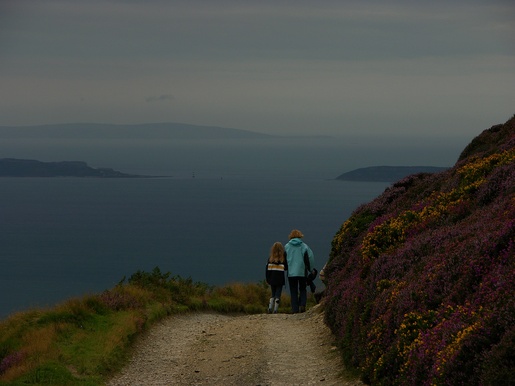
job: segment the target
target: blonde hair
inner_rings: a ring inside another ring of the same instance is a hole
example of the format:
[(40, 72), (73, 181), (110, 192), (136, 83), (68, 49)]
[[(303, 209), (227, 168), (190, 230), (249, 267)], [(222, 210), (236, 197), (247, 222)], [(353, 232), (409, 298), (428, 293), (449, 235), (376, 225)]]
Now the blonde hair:
[(304, 236), (301, 231), (295, 229), (291, 231), (289, 237), (290, 240), (294, 238), (303, 238)]
[(285, 262), (284, 249), (283, 245), (279, 242), (275, 242), (272, 246), (270, 251), (269, 262), (283, 263)]

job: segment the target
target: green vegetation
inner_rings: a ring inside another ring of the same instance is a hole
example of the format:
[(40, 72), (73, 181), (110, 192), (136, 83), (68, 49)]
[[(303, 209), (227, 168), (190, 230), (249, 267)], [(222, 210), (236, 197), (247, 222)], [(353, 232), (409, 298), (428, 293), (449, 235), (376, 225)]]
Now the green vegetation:
[[(269, 297), (269, 286), (265, 283), (247, 284), (235, 283), (220, 287), (214, 287), (162, 272), (156, 267), (151, 273), (138, 271), (127, 280), (123, 280), (115, 287), (100, 294), (70, 300), (51, 309), (43, 310), (32, 310), (15, 314), (0, 323), (0, 385), (101, 385), (129, 359), (131, 344), (138, 335), (163, 318), (171, 315), (188, 312), (255, 313), (265, 313)], [(280, 312), (289, 312), (289, 299), (284, 295)]]

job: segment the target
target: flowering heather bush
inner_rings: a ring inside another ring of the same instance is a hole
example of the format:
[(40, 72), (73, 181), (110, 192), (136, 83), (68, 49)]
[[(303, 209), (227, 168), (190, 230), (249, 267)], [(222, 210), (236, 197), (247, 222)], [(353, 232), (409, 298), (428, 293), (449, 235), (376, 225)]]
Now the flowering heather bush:
[(327, 267), (328, 289), (326, 320), (337, 337), (347, 363), (360, 368), (364, 382), (383, 385), (494, 385), (515, 384), (515, 117), (506, 123), (485, 131), (466, 148), (455, 167), (442, 173), (432, 175), (422, 174), (408, 177), (395, 184), (374, 201), (358, 208), (342, 226), (333, 241), (330, 262)]
[(18, 351), (16, 351), (11, 354), (4, 357), (0, 362), (0, 374), (2, 374), (12, 367), (20, 363), (21, 363), (25, 356), (22, 352)]

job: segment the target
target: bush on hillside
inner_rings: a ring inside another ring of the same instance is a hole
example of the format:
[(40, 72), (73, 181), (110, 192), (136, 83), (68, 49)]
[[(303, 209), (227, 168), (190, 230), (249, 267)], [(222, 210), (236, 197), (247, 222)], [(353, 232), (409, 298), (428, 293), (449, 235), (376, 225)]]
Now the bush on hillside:
[(463, 152), (454, 168), (438, 174), (419, 174), (405, 178), (386, 190), (380, 197), (356, 210), (335, 235), (327, 271), (328, 282), (326, 320), (337, 337), (347, 363), (360, 368), (365, 382), (380, 385), (492, 385), (515, 384), (515, 125), (515, 117), (503, 125), (497, 125), (478, 136)]

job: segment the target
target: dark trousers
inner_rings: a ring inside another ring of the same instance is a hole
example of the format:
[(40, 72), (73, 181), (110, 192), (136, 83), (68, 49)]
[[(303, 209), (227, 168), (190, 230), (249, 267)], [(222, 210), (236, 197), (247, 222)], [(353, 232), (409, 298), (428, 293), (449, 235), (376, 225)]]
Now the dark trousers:
[(299, 307), (306, 307), (307, 295), (306, 285), (307, 285), (306, 281), (306, 277), (288, 277), (289, 287), (290, 287), (291, 303), (292, 313), (299, 313)]
[(280, 285), (282, 286), (271, 286), (271, 297), (273, 298), (280, 299), (281, 297), (282, 291), (282, 287), (284, 286)]

